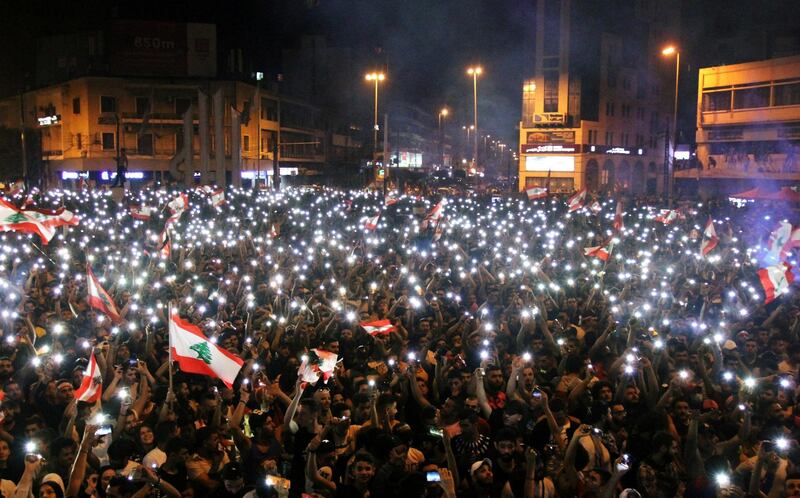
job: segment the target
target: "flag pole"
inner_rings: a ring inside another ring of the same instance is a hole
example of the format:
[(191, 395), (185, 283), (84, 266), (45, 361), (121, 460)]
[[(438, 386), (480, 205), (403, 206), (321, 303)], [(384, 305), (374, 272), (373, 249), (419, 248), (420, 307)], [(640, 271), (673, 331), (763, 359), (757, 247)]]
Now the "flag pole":
[(172, 342), (171, 325), (173, 310), (173, 305), (171, 302), (168, 308), (168, 320), (167, 324), (168, 326), (168, 354), (169, 352), (168, 361), (168, 371), (169, 381), (168, 394), (170, 394), (169, 399), (170, 409), (172, 409), (173, 405), (172, 399), (174, 395), (173, 386), (173, 373)]

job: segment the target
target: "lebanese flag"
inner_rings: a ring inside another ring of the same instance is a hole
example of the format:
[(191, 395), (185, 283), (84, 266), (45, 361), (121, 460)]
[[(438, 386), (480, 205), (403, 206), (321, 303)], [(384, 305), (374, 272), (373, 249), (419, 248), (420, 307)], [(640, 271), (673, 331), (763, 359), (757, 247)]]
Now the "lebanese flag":
[(155, 210), (154, 208), (146, 206), (131, 205), (130, 208), (131, 216), (135, 219), (145, 221), (150, 219)]
[(592, 203), (589, 207), (590, 210), (595, 214), (597, 214), (602, 211), (602, 207), (600, 203), (596, 200), (592, 202)]
[(584, 248), (584, 255), (588, 257), (595, 257), (603, 261), (607, 261), (613, 249), (613, 242), (608, 241), (608, 243), (598, 246)]
[(434, 207), (425, 217), (421, 225), (421, 230), (427, 230), (431, 222), (435, 222), (442, 218), (444, 213), (445, 199), (441, 199)]
[(103, 379), (95, 357), (94, 351), (91, 352), (87, 369), (84, 374), (80, 387), (74, 391), (74, 396), (77, 401), (82, 401), (90, 403), (96, 403), (100, 398), (102, 394), (102, 389)]
[(679, 210), (662, 209), (659, 213), (654, 220), (662, 223), (665, 225), (669, 225), (680, 219), (684, 219)]
[(785, 259), (783, 251), (789, 249), (788, 245), (789, 245), (793, 235), (792, 224), (781, 220), (779, 227), (771, 233), (767, 244), (768, 250), (768, 254), (772, 257), (774, 261), (781, 261)]
[(326, 384), (332, 375), (338, 360), (338, 354), (329, 351), (318, 349), (312, 349), (307, 355), (304, 355), (300, 366), (298, 370), (298, 375), (302, 381), (311, 384), (316, 383), (321, 376)]
[(72, 213), (62, 208), (56, 211), (39, 209), (27, 209), (21, 210), (7, 201), (0, 199), (0, 231), (13, 231), (38, 234), (45, 246), (55, 235), (57, 227), (67, 225), (78, 225), (79, 219)]
[(89, 305), (107, 315), (114, 322), (120, 322), (121, 318), (114, 302), (109, 295), (103, 288), (92, 272), (91, 265), (87, 263), (87, 281), (88, 301)]
[(378, 215), (366, 219), (364, 228), (370, 231), (374, 231), (377, 227), (379, 220), (380, 216), (380, 212)]
[(584, 205), (587, 194), (586, 188), (581, 190), (567, 199), (567, 203), (569, 208), (567, 212), (573, 212), (579, 209)]
[(394, 325), (387, 319), (368, 322), (361, 322), (360, 325), (368, 334), (372, 336), (381, 335), (386, 335), (395, 330)]
[(709, 217), (708, 221), (705, 227), (703, 234), (703, 240), (701, 244), (701, 252), (703, 256), (705, 256), (714, 249), (717, 245), (719, 241), (714, 227), (713, 220)]
[(399, 200), (396, 195), (395, 192), (389, 192), (385, 197), (385, 206), (390, 206), (399, 202)]
[(617, 233), (621, 233), (624, 229), (622, 202), (618, 201), (617, 203), (614, 221), (613, 224), (613, 228)]
[(791, 271), (791, 266), (786, 263), (782, 263), (771, 266), (758, 270), (759, 279), (765, 291), (765, 304), (769, 303), (788, 290), (789, 286), (794, 282), (794, 276)]
[(218, 207), (225, 203), (225, 193), (223, 189), (219, 189), (219, 190), (212, 192), (210, 195), (211, 202), (214, 207)]
[(181, 213), (185, 210), (188, 209), (189, 203), (187, 194), (182, 193), (169, 202), (167, 206), (170, 208), (172, 214)]
[(529, 200), (533, 200), (537, 199), (546, 198), (548, 194), (548, 189), (539, 187), (532, 187), (525, 190)]
[(243, 365), (243, 360), (235, 355), (211, 342), (198, 327), (180, 318), (176, 312), (170, 310), (169, 333), (170, 349), (173, 362), (177, 361), (181, 371), (194, 374), (203, 375), (220, 379), (230, 389)]

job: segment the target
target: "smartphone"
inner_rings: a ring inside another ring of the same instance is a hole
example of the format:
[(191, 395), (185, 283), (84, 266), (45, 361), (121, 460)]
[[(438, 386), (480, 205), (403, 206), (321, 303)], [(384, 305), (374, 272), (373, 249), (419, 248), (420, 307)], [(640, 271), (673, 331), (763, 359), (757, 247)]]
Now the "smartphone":
[(104, 436), (109, 434), (113, 431), (111, 425), (106, 424), (99, 427), (95, 432), (95, 436)]
[(429, 482), (440, 482), (441, 480), (441, 476), (439, 472), (437, 471), (429, 471), (427, 472), (426, 473), (426, 481)]
[(532, 390), (532, 396), (535, 398), (540, 398), (542, 397), (542, 393), (540, 389), (537, 387)]
[(443, 438), (443, 432), (441, 429), (431, 428), (429, 430), (429, 434), (435, 436), (440, 437), (438, 438)]

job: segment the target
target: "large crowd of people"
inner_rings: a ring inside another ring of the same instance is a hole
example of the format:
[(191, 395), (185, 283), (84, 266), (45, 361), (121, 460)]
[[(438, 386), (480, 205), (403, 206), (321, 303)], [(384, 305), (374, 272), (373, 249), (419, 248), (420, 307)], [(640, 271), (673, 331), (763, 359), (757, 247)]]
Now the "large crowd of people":
[[(0, 234), (0, 386), (0, 493), (4, 498), (253, 497), (627, 497), (800, 497), (800, 412), (795, 412), (800, 361), (800, 301), (790, 288), (767, 289), (759, 275), (775, 221), (793, 215), (780, 206), (686, 203), (672, 212), (633, 198), (585, 198), (579, 206), (562, 198), (494, 197), (427, 198), (329, 189), (289, 189), (277, 193), (229, 189), (222, 194), (200, 189), (178, 191), (156, 186), (129, 191), (121, 203), (106, 190), (52, 190), (27, 198), (28, 208), (65, 208), (79, 217), (78, 225), (59, 227), (49, 243), (21, 228)], [(169, 309), (243, 364), (234, 382), (186, 372), (170, 360)], [(119, 311), (111, 317), (88, 300), (90, 279), (95, 277)], [(103, 386), (96, 401), (81, 401), (89, 376)], [(781, 258), (793, 265), (794, 252), (790, 243)], [(327, 370), (320, 358), (333, 355), (336, 365)], [(716, 231), (711, 246), (706, 223), (711, 218)]]

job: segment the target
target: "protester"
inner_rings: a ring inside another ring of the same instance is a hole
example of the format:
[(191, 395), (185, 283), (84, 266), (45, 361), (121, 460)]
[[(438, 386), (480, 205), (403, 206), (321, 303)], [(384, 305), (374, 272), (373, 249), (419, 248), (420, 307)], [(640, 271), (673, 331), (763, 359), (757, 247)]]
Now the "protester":
[(9, 497), (265, 497), (562, 497), (799, 496), (800, 478), (798, 387), (800, 301), (790, 287), (796, 254), (793, 226), (779, 220), (795, 216), (782, 205), (736, 207), (725, 201), (666, 210), (643, 199), (594, 198), (582, 192), (568, 199), (427, 198), (311, 188), (272, 193), (202, 188), (180, 191), (156, 185), (129, 192), (120, 204), (106, 190), (51, 190), (31, 197), (32, 206), (17, 195), (4, 204), (0, 250), (1, 324), (0, 494)]

